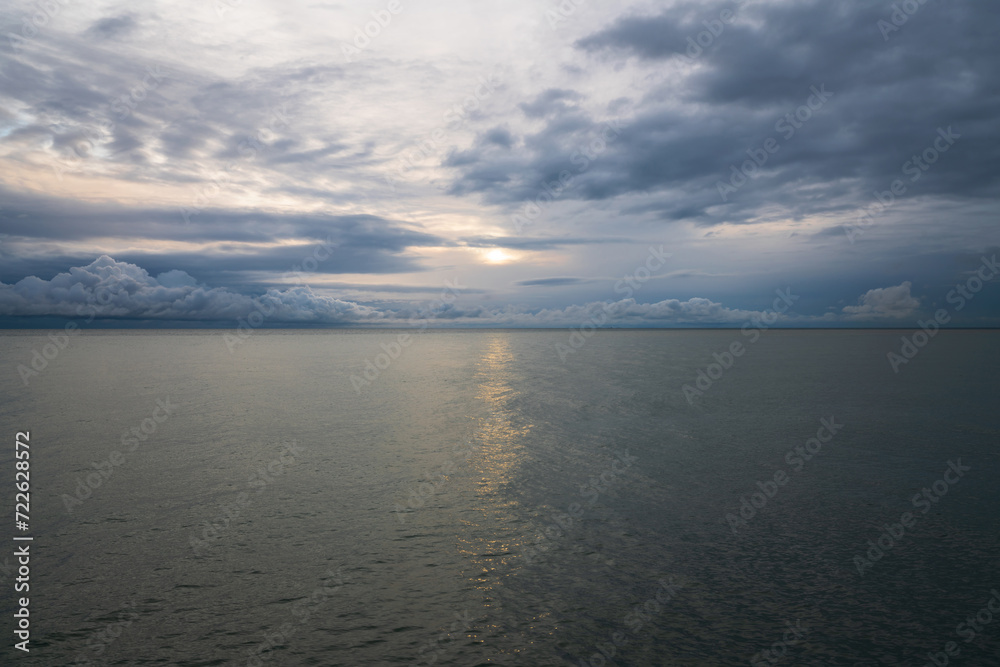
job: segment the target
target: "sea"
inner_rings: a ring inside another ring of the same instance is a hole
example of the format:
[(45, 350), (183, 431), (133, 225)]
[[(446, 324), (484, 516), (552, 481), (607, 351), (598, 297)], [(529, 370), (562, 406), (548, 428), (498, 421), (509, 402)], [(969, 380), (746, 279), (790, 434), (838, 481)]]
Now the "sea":
[[(4, 665), (397, 665), (401, 666), (806, 665), (1000, 665), (1000, 331), (952, 330), (917, 337), (909, 330), (92, 330), (0, 331), (0, 462), (5, 516), (0, 573)], [(15, 499), (15, 481), (29, 481), (28, 498)]]

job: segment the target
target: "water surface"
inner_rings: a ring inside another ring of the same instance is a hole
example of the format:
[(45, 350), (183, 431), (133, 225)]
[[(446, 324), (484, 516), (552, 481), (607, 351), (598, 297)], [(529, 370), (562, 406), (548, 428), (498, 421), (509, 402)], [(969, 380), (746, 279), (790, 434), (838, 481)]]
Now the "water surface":
[[(896, 374), (885, 359), (904, 331), (767, 331), (754, 343), (737, 331), (598, 331), (562, 360), (556, 346), (570, 344), (567, 331), (430, 331), (417, 333), (390, 359), (401, 331), (258, 331), (231, 351), (219, 331), (83, 332), (24, 385), (16, 370), (46, 344), (45, 332), (7, 332), (0, 337), (2, 432), (32, 431), (32, 650), (19, 665), (66, 665), (82, 657), (96, 664), (224, 665), (601, 665), (600, 646), (617, 665), (738, 665), (773, 647), (777, 664), (923, 665), (950, 640), (960, 646), (962, 665), (1000, 664), (1000, 617), (966, 643), (955, 629), (1000, 589), (997, 377), (1000, 335), (986, 331), (944, 331)], [(856, 559), (908, 510), (916, 522), (861, 574)], [(959, 460), (968, 469), (924, 513), (911, 501)], [(823, 419), (839, 426), (809, 461), (794, 453), (819, 431)], [(747, 350), (720, 374), (709, 366), (736, 340)], [(718, 376), (701, 396), (684, 397), (700, 369)], [(13, 610), (11, 558), (4, 556), (2, 606)], [(773, 494), (745, 522), (733, 521), (756, 492)], [(4, 469), (13, 470), (13, 446), (3, 452)], [(97, 470), (117, 453), (108, 477)], [(780, 470), (784, 486), (768, 484)]]

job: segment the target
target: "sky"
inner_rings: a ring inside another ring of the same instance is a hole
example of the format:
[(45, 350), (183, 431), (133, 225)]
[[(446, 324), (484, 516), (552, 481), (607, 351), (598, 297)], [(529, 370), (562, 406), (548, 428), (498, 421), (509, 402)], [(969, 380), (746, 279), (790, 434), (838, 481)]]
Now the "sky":
[(756, 318), (789, 327), (916, 327), (932, 318), (949, 326), (1000, 327), (998, 200), (1000, 193), (1000, 4), (992, 0), (633, 2), (586, 0), (283, 2), (264, 0), (139, 1), (13, 0), (0, 7), (0, 327), (40, 328), (77, 320), (91, 326), (266, 326), (737, 327)]

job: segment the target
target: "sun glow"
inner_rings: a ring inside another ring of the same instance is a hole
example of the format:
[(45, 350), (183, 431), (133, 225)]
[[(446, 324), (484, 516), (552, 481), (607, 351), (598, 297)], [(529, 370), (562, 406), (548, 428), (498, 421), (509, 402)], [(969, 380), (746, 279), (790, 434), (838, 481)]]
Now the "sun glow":
[(484, 257), (487, 262), (493, 264), (501, 264), (513, 260), (514, 256), (499, 248), (495, 248), (485, 253)]

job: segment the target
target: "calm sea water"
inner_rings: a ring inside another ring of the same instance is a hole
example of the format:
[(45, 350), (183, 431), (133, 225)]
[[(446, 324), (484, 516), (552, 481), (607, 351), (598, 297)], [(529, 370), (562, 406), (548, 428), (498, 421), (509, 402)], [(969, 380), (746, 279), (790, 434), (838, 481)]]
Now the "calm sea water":
[[(769, 331), (753, 342), (738, 331), (600, 331), (574, 349), (566, 331), (415, 331), (393, 359), (399, 331), (257, 331), (230, 351), (222, 331), (82, 332), (24, 384), (17, 370), (48, 342), (43, 331), (0, 335), (4, 503), (13, 515), (14, 433), (31, 430), (31, 654), (13, 650), (14, 547), (0, 553), (5, 664), (220, 665), (749, 665), (924, 665), (955, 641), (953, 665), (1000, 665), (1000, 614), (987, 611), (1000, 583), (1000, 413), (997, 409), (1000, 333), (980, 331), (942, 332), (895, 374), (885, 358), (905, 331)], [(718, 378), (689, 401), (681, 388), (695, 384), (701, 370)], [(729, 364), (724, 352), (737, 340), (746, 350)], [(715, 354), (730, 368), (711, 367)]]

